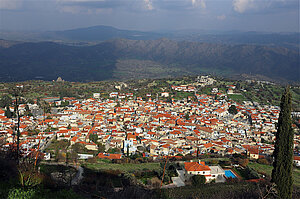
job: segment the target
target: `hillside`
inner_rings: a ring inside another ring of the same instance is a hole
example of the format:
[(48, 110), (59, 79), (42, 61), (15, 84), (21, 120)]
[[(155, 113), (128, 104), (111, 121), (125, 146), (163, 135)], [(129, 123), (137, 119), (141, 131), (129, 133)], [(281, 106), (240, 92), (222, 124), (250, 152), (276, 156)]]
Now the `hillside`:
[(232, 75), (244, 73), (254, 75), (261, 75), (278, 80), (287, 81), (300, 81), (299, 72), (299, 52), (282, 47), (275, 47), (256, 45), (237, 45), (215, 44), (181, 41), (175, 41), (167, 39), (151, 40), (138, 40), (116, 39), (117, 40), (106, 41), (94, 46), (69, 46), (52, 42), (26, 43), (19, 43), (5, 47), (7, 48), (0, 48), (0, 81), (20, 81), (34, 79), (52, 80), (60, 76), (64, 79), (70, 81), (88, 81), (112, 79), (153, 78), (157, 78), (173, 76), (179, 76), (191, 74), (210, 73), (225, 75)]

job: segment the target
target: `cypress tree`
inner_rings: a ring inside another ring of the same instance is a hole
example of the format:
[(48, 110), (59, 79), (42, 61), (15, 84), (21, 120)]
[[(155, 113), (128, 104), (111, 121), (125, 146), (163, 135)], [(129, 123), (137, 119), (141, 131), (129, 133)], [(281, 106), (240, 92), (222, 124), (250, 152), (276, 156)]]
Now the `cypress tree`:
[(272, 182), (274, 182), (280, 198), (288, 199), (292, 198), (293, 182), (293, 178), (292, 174), (293, 170), (293, 141), (294, 135), (292, 127), (291, 112), (291, 94), (288, 86), (281, 98), (280, 110), (281, 109), (279, 116), (277, 129), (276, 136), (275, 148), (273, 154), (274, 158), (272, 174)]
[(129, 157), (129, 144), (127, 144), (127, 157)]

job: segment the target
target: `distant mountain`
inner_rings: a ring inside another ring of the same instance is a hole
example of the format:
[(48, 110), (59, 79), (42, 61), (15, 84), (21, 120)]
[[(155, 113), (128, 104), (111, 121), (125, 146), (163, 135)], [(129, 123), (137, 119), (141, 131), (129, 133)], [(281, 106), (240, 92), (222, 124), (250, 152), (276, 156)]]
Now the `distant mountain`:
[(205, 73), (210, 73), (229, 76), (243, 73), (253, 75), (257, 74), (278, 80), (291, 81), (300, 81), (299, 64), (299, 52), (287, 48), (256, 45), (238, 45), (216, 44), (182, 41), (175, 41), (167, 39), (151, 40), (138, 40), (116, 39), (117, 40), (106, 41), (93, 46), (85, 46), (81, 47), (64, 45), (51, 42), (29, 43), (24, 43), (16, 44), (6, 48), (0, 48), (0, 81), (18, 81), (34, 79), (54, 80), (59, 76), (68, 81), (89, 81), (111, 79), (150, 78), (155, 78), (196, 74)]
[(163, 35), (158, 33), (149, 32), (135, 31), (127, 30), (123, 30), (108, 26), (94, 26), (92, 27), (82, 28), (70, 30), (60, 31), (50, 32), (46, 32), (42, 34), (43, 36), (51, 38), (60, 38), (61, 40), (82, 41), (102, 41), (114, 39), (118, 38), (131, 39), (138, 40), (142, 40), (157, 39), (163, 37)]
[(295, 50), (299, 50), (300, 44), (299, 40), (300, 36), (300, 33), (276, 33), (254, 32), (230, 31), (217, 31), (195, 30), (161, 31), (151, 31), (151, 32), (131, 30), (124, 30), (108, 26), (94, 26), (92, 27), (81, 28), (61, 31), (28, 32), (12, 31), (0, 31), (0, 38), (8, 40), (31, 41), (53, 41), (71, 45), (89, 45), (108, 40), (116, 39), (120, 38), (134, 40), (153, 40), (162, 38), (166, 38), (178, 41), (193, 41), (209, 43), (228, 44), (247, 44), (262, 45), (286, 47)]
[(97, 42), (114, 39), (120, 38), (136, 40), (151, 40), (161, 38), (166, 36), (169, 34), (163, 33), (147, 32), (131, 30), (123, 30), (119, 29), (109, 26), (95, 26), (91, 27), (81, 28), (76, 29), (60, 31), (55, 31), (33, 32), (20, 32), (4, 31), (0, 31), (0, 38), (12, 40), (38, 41), (57, 41), (72, 42), (70, 41), (76, 42), (80, 41), (91, 42)]

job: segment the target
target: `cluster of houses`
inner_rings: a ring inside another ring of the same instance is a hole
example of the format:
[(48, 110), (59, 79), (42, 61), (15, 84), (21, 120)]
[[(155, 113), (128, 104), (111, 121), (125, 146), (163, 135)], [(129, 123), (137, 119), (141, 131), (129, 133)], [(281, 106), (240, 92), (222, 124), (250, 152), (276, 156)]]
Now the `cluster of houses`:
[[(174, 100), (167, 102), (159, 100), (152, 100), (144, 101), (141, 96), (133, 99), (133, 93), (126, 93), (126, 100), (114, 97), (120, 94), (116, 92), (110, 95), (111, 99), (101, 99), (98, 94), (93, 98), (85, 99), (65, 98), (60, 101), (66, 101), (69, 105), (55, 113), (35, 117), (21, 116), (20, 121), (20, 131), (21, 135), (20, 146), (24, 154), (28, 154), (36, 150), (38, 145), (43, 149), (49, 141), (55, 137), (59, 140), (64, 139), (69, 140), (71, 145), (79, 142), (89, 150), (97, 151), (99, 146), (90, 139), (90, 134), (96, 134), (98, 138), (97, 142), (102, 143), (106, 149), (113, 148), (120, 148), (123, 154), (140, 152), (146, 156), (156, 158), (162, 156), (193, 155), (209, 153), (223, 155), (247, 153), (251, 159), (257, 159), (272, 155), (274, 148), (274, 144), (276, 128), (275, 126), (280, 112), (279, 107), (267, 105), (262, 105), (252, 102), (245, 102), (241, 104), (226, 99), (218, 100), (213, 96), (195, 93), (196, 101)], [(16, 133), (15, 128), (17, 124), (17, 118), (6, 118), (4, 110), (0, 110), (0, 139), (5, 142), (4, 147), (8, 147), (16, 143)], [(201, 171), (209, 180), (217, 178), (223, 171), (218, 168), (209, 167), (202, 163), (187, 163), (186, 167), (191, 174), (196, 174)], [(111, 156), (104, 153), (97, 156), (101, 158), (121, 158), (122, 154)], [(238, 113), (234, 115), (229, 114), (228, 110), (231, 105), (236, 105)], [(300, 136), (295, 135), (294, 146), (300, 146)], [(19, 110), (25, 110), (25, 104), (21, 104)], [(299, 166), (299, 157), (295, 156), (295, 160)], [(29, 107), (36, 107), (38, 104), (30, 104)], [(52, 103), (49, 99), (43, 99)], [(203, 169), (198, 172), (197, 168)]]
[(198, 76), (196, 80), (197, 80), (197, 86), (199, 86), (203, 87), (211, 85), (215, 83), (216, 81), (215, 79), (207, 75), (205, 76)]
[(195, 92), (196, 91), (196, 87), (195, 86), (187, 85), (183, 85), (177, 86), (173, 85), (171, 88), (174, 90), (178, 91), (189, 92)]

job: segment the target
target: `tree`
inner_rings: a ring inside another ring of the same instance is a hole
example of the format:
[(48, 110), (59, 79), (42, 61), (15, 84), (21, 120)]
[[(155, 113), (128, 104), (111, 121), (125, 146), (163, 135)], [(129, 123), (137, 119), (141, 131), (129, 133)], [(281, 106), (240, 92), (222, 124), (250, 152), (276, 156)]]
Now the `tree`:
[(12, 118), (13, 116), (13, 114), (10, 110), (9, 106), (7, 106), (5, 112), (5, 116), (8, 118)]
[(196, 175), (192, 176), (192, 184), (195, 186), (200, 186), (204, 184), (205, 184), (206, 180), (205, 176), (203, 175)]
[(76, 143), (72, 145), (72, 152), (75, 152), (76, 154), (80, 153), (84, 153), (86, 149), (84, 145), (80, 143)]
[(6, 96), (2, 96), (2, 98), (0, 100), (0, 107), (3, 108), (7, 107), (7, 106), (11, 105), (12, 99), (9, 95), (4, 95)]
[(239, 158), (238, 161), (238, 162), (242, 167), (246, 167), (248, 164), (249, 163), (249, 159), (246, 158), (246, 159)]
[(129, 145), (127, 143), (127, 157), (129, 157)]
[(269, 161), (266, 159), (258, 159), (258, 161), (257, 159), (258, 163), (262, 164), (269, 165)]
[(100, 153), (105, 152), (105, 145), (101, 143), (96, 144), (98, 145), (98, 152)]
[(120, 153), (122, 151), (118, 148), (109, 148), (107, 152), (110, 153), (114, 153), (112, 154), (116, 153)]
[(237, 82), (236, 85), (236, 89), (239, 90), (241, 89), (241, 86), (239, 82)]
[(184, 117), (185, 117), (186, 120), (189, 120), (189, 113), (187, 112)]
[(39, 101), (38, 103), (41, 109), (42, 107), (44, 114), (46, 113), (50, 113), (51, 111), (51, 107), (48, 102), (41, 100), (43, 101)]
[(65, 107), (69, 105), (69, 101), (62, 101), (60, 106), (63, 107)]
[(95, 143), (97, 143), (98, 139), (98, 135), (96, 133), (92, 133), (89, 135), (89, 139)]
[(238, 113), (238, 111), (235, 105), (231, 105), (228, 110), (229, 113), (234, 115)]
[(25, 108), (25, 114), (23, 115), (29, 116), (33, 116), (33, 115), (30, 110), (28, 105), (26, 103)]
[(277, 185), (276, 188), (278, 192), (279, 197), (287, 199), (292, 198), (293, 182), (292, 169), (293, 171), (293, 143), (294, 133), (292, 128), (291, 111), (291, 102), (292, 104), (291, 94), (288, 86), (281, 98), (281, 102), (280, 107), (281, 110), (279, 115), (278, 124), (276, 135), (275, 149), (273, 155), (274, 158), (272, 174), (272, 181)]

